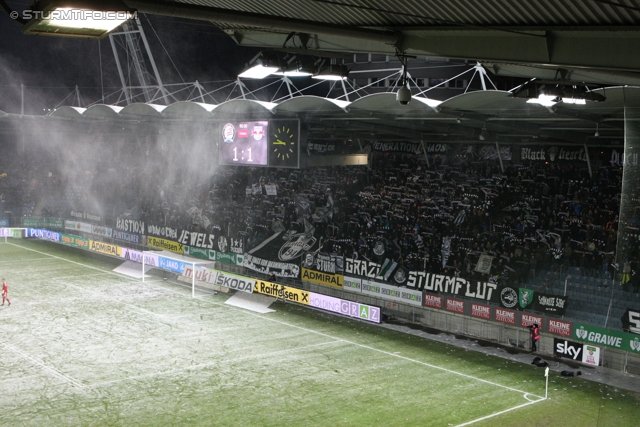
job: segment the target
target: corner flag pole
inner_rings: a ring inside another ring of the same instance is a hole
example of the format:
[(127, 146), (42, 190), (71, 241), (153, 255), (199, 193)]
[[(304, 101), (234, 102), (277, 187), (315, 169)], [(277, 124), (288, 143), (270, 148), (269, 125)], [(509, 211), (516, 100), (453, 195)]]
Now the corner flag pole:
[(549, 398), (548, 397), (548, 383), (549, 371), (549, 367), (546, 367), (545, 372), (546, 382), (545, 395), (545, 399)]

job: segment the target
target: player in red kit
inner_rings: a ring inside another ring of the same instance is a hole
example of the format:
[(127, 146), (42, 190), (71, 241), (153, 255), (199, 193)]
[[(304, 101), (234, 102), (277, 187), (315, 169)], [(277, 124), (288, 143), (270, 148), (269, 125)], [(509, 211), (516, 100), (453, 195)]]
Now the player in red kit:
[(11, 305), (10, 301), (8, 297), (8, 286), (6, 281), (3, 277), (2, 282), (2, 304), (0, 305), (4, 305), (6, 299), (6, 302), (7, 300), (9, 306)]

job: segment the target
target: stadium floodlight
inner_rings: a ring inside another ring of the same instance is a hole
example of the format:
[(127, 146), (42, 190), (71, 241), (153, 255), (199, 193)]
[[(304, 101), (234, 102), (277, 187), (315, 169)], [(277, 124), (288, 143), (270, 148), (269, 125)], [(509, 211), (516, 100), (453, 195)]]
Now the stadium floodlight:
[(326, 67), (322, 69), (316, 74), (312, 76), (313, 79), (326, 80), (335, 80), (333, 81), (342, 80), (347, 80), (349, 71), (346, 66), (341, 64), (331, 64)]
[(102, 38), (125, 22), (136, 17), (136, 9), (129, 8), (122, 0), (43, 0), (37, 4), (33, 10), (26, 10), (22, 12), (27, 21), (23, 27), (23, 33), (34, 35), (45, 35), (88, 38)]
[(262, 79), (272, 74), (279, 72), (281, 68), (278, 58), (272, 55), (264, 54), (261, 52), (251, 60), (244, 71), (237, 76), (241, 78)]

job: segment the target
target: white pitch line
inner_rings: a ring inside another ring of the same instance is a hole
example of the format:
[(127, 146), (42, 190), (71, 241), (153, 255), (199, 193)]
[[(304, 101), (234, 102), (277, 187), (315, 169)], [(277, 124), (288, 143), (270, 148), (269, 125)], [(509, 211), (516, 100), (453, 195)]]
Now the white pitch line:
[[(178, 372), (190, 371), (195, 370), (199, 370), (220, 364), (220, 360), (214, 362), (206, 363), (188, 367), (188, 366), (172, 370), (135, 376), (109, 381), (91, 384), (87, 387), (95, 388), (122, 382), (152, 377), (153, 378), (161, 376), (168, 375)], [(336, 340), (334, 341), (318, 343), (292, 349), (281, 350), (269, 353), (251, 354), (253, 355), (233, 359), (233, 363), (254, 359), (271, 357), (283, 353), (288, 353), (321, 346), (327, 346), (336, 343), (343, 342), (343, 340)], [(220, 357), (225, 356), (222, 353)], [(217, 355), (213, 357), (218, 357)]]
[[(215, 301), (204, 300), (210, 303), (227, 309), (238, 310), (242, 310), (243, 313), (266, 320), (295, 328), (336, 340), (340, 340), (350, 344), (376, 352), (377, 352), (425, 366), (467, 378), (512, 391), (520, 393), (524, 395), (526, 394), (543, 399), (542, 397), (534, 394), (479, 378), (442, 367), (434, 365), (382, 350), (369, 346), (340, 338), (327, 334), (274, 319), (255, 313), (228, 305), (214, 302)], [(102, 269), (77, 262), (43, 252), (10, 243), (12, 245), (28, 250), (47, 255), (65, 261), (96, 270), (120, 276), (121, 275), (112, 271)], [(531, 404), (535, 402), (529, 402), (526, 404)]]
[(6, 260), (0, 261), (0, 264), (10, 263), (32, 261), (49, 260), (52, 258), (48, 257), (40, 257), (38, 258), (23, 258), (11, 260)]
[(21, 351), (14, 346), (4, 341), (0, 341), (0, 345), (4, 348), (16, 354), (25, 360), (58, 378), (73, 385), (74, 386), (80, 388), (86, 388), (80, 381), (68, 376), (53, 368), (48, 366), (43, 362), (34, 358), (31, 356)]
[(520, 405), (498, 412), (461, 424), (460, 424), (455, 427), (461, 427), (466, 426), (498, 416), (511, 411), (515, 410), (546, 400), (544, 397), (540, 399), (535, 401), (530, 401), (524, 404)]

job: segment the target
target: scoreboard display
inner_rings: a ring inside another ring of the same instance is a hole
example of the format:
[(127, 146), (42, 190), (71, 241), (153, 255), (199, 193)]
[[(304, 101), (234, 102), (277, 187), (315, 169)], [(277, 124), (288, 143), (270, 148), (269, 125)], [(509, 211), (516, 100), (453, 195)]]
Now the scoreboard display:
[(244, 121), (222, 122), (221, 129), (221, 139), (219, 143), (219, 165), (239, 165), (281, 167), (288, 168), (299, 168), (300, 126), (299, 120), (275, 120), (271, 121)]
[(268, 126), (268, 121), (243, 121), (239, 122), (228, 122), (222, 125), (222, 140), (220, 144), (219, 163), (222, 165), (244, 165), (267, 166), (267, 142), (268, 138), (267, 134)]

